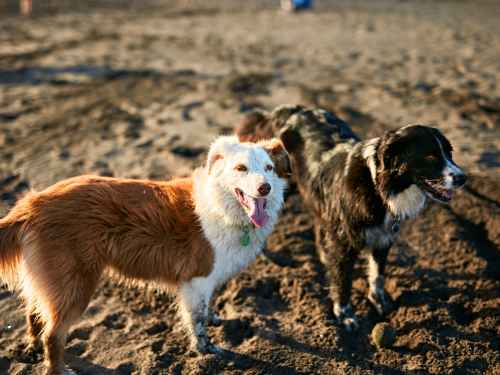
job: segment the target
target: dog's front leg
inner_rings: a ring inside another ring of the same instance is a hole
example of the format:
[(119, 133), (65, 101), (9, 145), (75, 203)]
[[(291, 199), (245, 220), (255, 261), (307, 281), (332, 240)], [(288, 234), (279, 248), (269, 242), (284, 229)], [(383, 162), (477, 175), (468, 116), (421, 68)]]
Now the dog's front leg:
[(205, 354), (211, 353), (218, 354), (222, 350), (211, 343), (207, 335), (206, 326), (208, 321), (209, 309), (208, 307), (213, 290), (210, 286), (208, 282), (195, 279), (190, 282), (183, 285), (180, 289), (179, 298), (180, 296), (180, 307), (183, 319), (191, 335), (191, 344), (193, 349), (200, 353)]
[(369, 300), (380, 315), (383, 315), (389, 311), (391, 307), (391, 302), (384, 289), (384, 272), (386, 261), (390, 247), (390, 246), (380, 249), (372, 249), (368, 259), (368, 275), (369, 289), (368, 298)]
[(360, 251), (344, 244), (335, 235), (333, 229), (326, 230), (324, 226), (316, 225), (316, 242), (321, 260), (326, 268), (330, 283), (330, 295), (333, 301), (333, 311), (339, 323), (341, 324), (349, 331), (357, 329), (359, 325), (350, 302), (351, 297), (352, 279), (352, 275), (355, 261)]

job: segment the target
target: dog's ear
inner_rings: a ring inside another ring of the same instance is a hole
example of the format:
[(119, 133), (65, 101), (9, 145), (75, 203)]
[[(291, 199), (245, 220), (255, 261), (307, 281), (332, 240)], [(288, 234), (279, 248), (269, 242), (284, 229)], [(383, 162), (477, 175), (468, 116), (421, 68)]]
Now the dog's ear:
[(397, 132), (391, 131), (385, 134), (382, 138), (382, 140), (379, 146), (379, 151), (378, 153), (379, 159), (382, 165), (382, 169), (386, 169), (393, 168), (399, 163), (401, 158), (405, 151), (406, 143), (403, 138)]
[(380, 165), (378, 169), (377, 176), (378, 190), (385, 196), (389, 196), (396, 186), (398, 187), (408, 185), (411, 181), (408, 172), (408, 165), (405, 159), (405, 152), (408, 146), (403, 137), (401, 137), (396, 131), (390, 131), (383, 135), (379, 145), (377, 154)]
[(283, 146), (282, 142), (278, 139), (275, 138), (261, 143), (266, 151), (270, 156), (274, 164), (277, 175), (282, 178), (288, 178), (291, 173), (290, 162), (288, 154)]
[(217, 161), (223, 159), (223, 155), (219, 153), (214, 153), (213, 155), (209, 155), (209, 156), (207, 159), (207, 169), (209, 174), (211, 173), (214, 165)]
[(231, 145), (238, 143), (238, 139), (233, 136), (221, 136), (214, 141), (211, 145), (208, 153), (206, 167), (209, 174), (211, 174), (218, 163), (218, 161), (223, 160), (225, 153), (226, 149), (231, 147)]
[(292, 153), (297, 150), (302, 146), (303, 140), (300, 134), (296, 130), (291, 127), (285, 127), (280, 133), (279, 138), (285, 149), (288, 153)]
[(269, 114), (266, 112), (258, 110), (254, 110), (246, 114), (239, 125), (235, 129), (235, 134), (238, 138), (240, 142), (257, 142), (261, 140), (268, 139), (273, 137), (271, 125), (269, 121)]

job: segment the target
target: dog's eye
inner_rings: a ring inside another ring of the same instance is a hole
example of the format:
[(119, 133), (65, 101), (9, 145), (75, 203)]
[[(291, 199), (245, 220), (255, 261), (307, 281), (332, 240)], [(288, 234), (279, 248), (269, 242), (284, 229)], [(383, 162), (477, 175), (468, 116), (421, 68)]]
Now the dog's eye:
[(273, 166), (269, 164), (267, 166), (266, 164), (265, 170), (267, 171), (271, 171), (273, 170)]
[(242, 172), (246, 172), (248, 170), (246, 166), (242, 164), (237, 165), (234, 169), (237, 171)]
[(431, 154), (426, 156), (425, 155), (425, 160), (430, 162), (434, 162), (437, 161), (438, 157), (437, 159), (437, 156)]

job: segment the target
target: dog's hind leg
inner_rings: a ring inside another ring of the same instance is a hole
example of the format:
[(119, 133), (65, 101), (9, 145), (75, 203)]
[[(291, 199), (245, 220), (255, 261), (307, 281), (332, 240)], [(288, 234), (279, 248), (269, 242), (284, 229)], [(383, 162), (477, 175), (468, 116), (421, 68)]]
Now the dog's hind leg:
[(69, 374), (74, 373), (69, 369), (65, 368), (64, 359), (64, 349), (67, 333), (72, 323), (74, 322), (82, 315), (88, 304), (97, 284), (98, 278), (96, 274), (95, 277), (84, 276), (75, 272), (64, 284), (56, 284), (59, 288), (46, 296), (51, 296), (42, 302), (42, 317), (46, 323), (42, 337), (44, 348), (45, 363), (47, 368), (46, 375), (54, 375)]
[(206, 327), (208, 320), (210, 299), (213, 292), (213, 288), (205, 278), (196, 278), (181, 286), (179, 294), (179, 300), (182, 316), (191, 336), (191, 344), (193, 349), (203, 354), (209, 353), (216, 354), (221, 352), (221, 349), (212, 344), (207, 336)]
[(383, 315), (389, 311), (391, 307), (391, 302), (384, 289), (384, 271), (390, 246), (379, 249), (372, 249), (368, 259), (368, 275), (369, 289), (368, 298), (369, 300), (380, 315)]
[[(60, 375), (72, 372), (64, 367), (64, 349), (66, 336), (71, 324), (82, 315), (97, 285), (101, 271), (97, 264), (88, 269), (85, 264), (76, 261), (72, 253), (59, 250), (55, 247), (47, 248), (40, 248), (32, 244), (29, 256), (25, 257), (24, 270), (23, 295), (32, 299), (26, 299), (37, 308), (30, 309), (28, 319), (33, 319), (33, 334), (38, 333), (38, 317), (44, 324), (42, 335), (42, 340), (44, 351), (44, 357), (47, 375)], [(30, 313), (34, 311), (39, 314), (39, 317)]]
[(32, 301), (27, 301), (26, 315), (28, 343), (26, 351), (30, 353), (34, 352), (38, 350), (40, 346), (40, 339), (42, 332), (44, 328), (44, 323), (40, 315), (36, 310), (35, 303)]
[(65, 373), (64, 356), (64, 347), (67, 333), (71, 322), (65, 320), (61, 317), (54, 315), (47, 323), (46, 331), (43, 336), (44, 350), (46, 370), (46, 375), (61, 375)]

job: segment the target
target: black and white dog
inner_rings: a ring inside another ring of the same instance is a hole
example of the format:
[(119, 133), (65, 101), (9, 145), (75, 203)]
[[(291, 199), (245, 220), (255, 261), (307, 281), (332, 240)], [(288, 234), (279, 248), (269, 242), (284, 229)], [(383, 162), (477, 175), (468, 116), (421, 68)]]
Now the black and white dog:
[(389, 250), (399, 231), (400, 225), (404, 220), (415, 217), (424, 207), (428, 198), (445, 204), (452, 199), (453, 189), (463, 186), (466, 180), (465, 173), (452, 161), (452, 146), (437, 128), (420, 125), (407, 126), (395, 131), (388, 131), (381, 136), (361, 142), (345, 122), (328, 112), (320, 109), (309, 109), (299, 106), (282, 106), (270, 113), (254, 112), (235, 130), (241, 140), (254, 141), (278, 134), (289, 155), (293, 180), (297, 185), (302, 197), (314, 216), (315, 238), (320, 257), (327, 269), (331, 284), (331, 294), (334, 304), (334, 313), (340, 322), (349, 330), (356, 328), (358, 324), (350, 302), (354, 261), (364, 247), (369, 248), (369, 300), (381, 315), (391, 306), (384, 290), (384, 269)]

